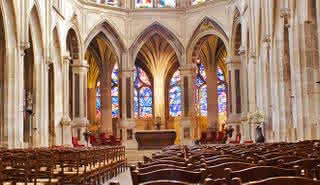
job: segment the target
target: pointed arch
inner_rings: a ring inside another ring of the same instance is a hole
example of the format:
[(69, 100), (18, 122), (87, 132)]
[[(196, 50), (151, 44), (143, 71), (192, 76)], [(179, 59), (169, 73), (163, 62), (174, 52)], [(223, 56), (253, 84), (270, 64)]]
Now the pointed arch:
[(149, 40), (153, 35), (158, 34), (167, 40), (167, 41), (175, 51), (178, 59), (179, 64), (180, 63), (184, 62), (181, 57), (184, 52), (184, 48), (182, 44), (178, 38), (174, 33), (164, 26), (158, 22), (154, 22), (149, 26), (141, 33), (139, 35), (133, 43), (129, 49), (130, 55), (131, 56), (133, 60), (132, 60), (134, 63), (140, 50), (145, 43), (145, 42)]
[(123, 41), (120, 36), (120, 35), (108, 20), (104, 19), (103, 20), (96, 24), (89, 32), (89, 33), (84, 42), (84, 51), (86, 51), (89, 46), (89, 45), (93, 39), (97, 36), (102, 34), (106, 42), (107, 41), (108, 41), (113, 50), (116, 54), (116, 55), (120, 60), (121, 53), (125, 51), (125, 46)]
[(199, 56), (199, 53), (202, 45), (207, 39), (210, 35), (213, 35), (221, 39), (228, 51), (229, 45), (229, 39), (227, 35), (223, 29), (222, 29), (221, 25), (212, 19), (206, 16), (202, 20), (194, 32), (191, 38), (187, 47), (187, 63), (191, 64), (195, 58)]
[[(40, 57), (43, 57), (44, 55), (43, 47), (44, 48), (41, 26), (39, 10), (36, 3), (35, 4), (31, 10), (29, 17), (28, 24), (28, 29), (26, 30), (30, 31), (30, 34), (31, 38), (28, 38), (29, 41), (33, 43), (33, 45), (32, 43), (35, 59), (35, 64), (39, 62)], [(33, 40), (30, 40), (31, 39)]]
[(230, 52), (232, 56), (234, 56), (239, 55), (238, 51), (241, 45), (241, 34), (242, 30), (241, 29), (240, 12), (238, 8), (236, 7), (233, 14), (233, 20), (231, 36), (230, 43)]

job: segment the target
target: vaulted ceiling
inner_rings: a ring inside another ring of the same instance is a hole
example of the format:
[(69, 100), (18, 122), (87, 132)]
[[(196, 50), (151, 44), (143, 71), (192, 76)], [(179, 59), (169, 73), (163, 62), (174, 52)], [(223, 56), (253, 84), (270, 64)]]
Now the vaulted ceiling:
[(143, 45), (138, 54), (138, 60), (144, 63), (144, 64), (148, 69), (153, 76), (161, 77), (165, 78), (172, 69), (173, 68), (177, 68), (179, 65), (176, 53), (169, 43), (167, 42), (165, 38), (164, 38), (158, 34), (155, 34)]

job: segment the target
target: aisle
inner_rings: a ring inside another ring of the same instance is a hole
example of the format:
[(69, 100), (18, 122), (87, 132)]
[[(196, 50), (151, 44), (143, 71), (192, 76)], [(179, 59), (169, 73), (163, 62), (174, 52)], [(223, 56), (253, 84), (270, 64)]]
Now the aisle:
[(130, 173), (130, 170), (128, 169), (123, 173), (121, 174), (116, 177), (113, 178), (106, 183), (105, 184), (105, 185), (109, 185), (109, 182), (113, 181), (117, 181), (120, 182), (120, 185), (132, 185), (132, 181)]

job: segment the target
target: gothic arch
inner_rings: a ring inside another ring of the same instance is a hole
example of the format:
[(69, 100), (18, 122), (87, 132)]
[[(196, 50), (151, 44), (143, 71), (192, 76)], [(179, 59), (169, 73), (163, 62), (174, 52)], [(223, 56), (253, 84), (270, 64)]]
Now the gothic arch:
[(121, 55), (121, 54), (124, 50), (125, 52), (125, 47), (124, 43), (121, 39), (120, 35), (108, 21), (104, 19), (94, 26), (89, 32), (89, 33), (84, 42), (84, 51), (86, 51), (89, 45), (94, 38), (101, 33), (104, 35), (104, 39), (110, 43), (110, 45), (118, 58), (119, 60)]
[(233, 19), (232, 30), (230, 42), (230, 47), (231, 45), (230, 51), (232, 52), (230, 52), (232, 56), (236, 56), (239, 55), (238, 51), (241, 45), (241, 32), (242, 32), (241, 28), (240, 11), (236, 8), (233, 15), (234, 15)]
[[(80, 33), (81, 33), (79, 28), (79, 24), (77, 18), (77, 14), (74, 14), (71, 19), (66, 26), (66, 30), (67, 30), (65, 37), (65, 42), (63, 43), (67, 45), (65, 45), (65, 50), (68, 50), (68, 38), (70, 35), (71, 34), (73, 38), (75, 38), (72, 44), (74, 47), (74, 51), (69, 51), (72, 52), (77, 52), (78, 54), (79, 55), (75, 58), (72, 59), (78, 59), (80, 63), (82, 58), (83, 59), (84, 58), (84, 54), (81, 46), (82, 46), (82, 38)], [(70, 55), (72, 54), (71, 52)]]
[(175, 34), (164, 26), (162, 25), (158, 22), (155, 22), (149, 26), (141, 33), (139, 35), (133, 43), (129, 49), (130, 55), (131, 58), (132, 56), (132, 62), (134, 63), (140, 50), (145, 43), (145, 42), (149, 40), (153, 35), (158, 34), (164, 38), (169, 43), (176, 53), (178, 60), (179, 63), (183, 63), (182, 56), (184, 52), (184, 48), (182, 44)]
[(37, 8), (36, 4), (35, 4), (30, 13), (28, 23), (28, 29), (26, 30), (30, 31), (30, 34), (27, 34), (31, 36), (32, 37), (27, 39), (31, 42), (32, 42), (35, 60), (34, 59), (35, 64), (38, 64), (41, 59), (44, 55), (44, 51), (43, 50), (44, 46), (43, 43), (41, 26), (38, 8)]
[(213, 35), (221, 39), (223, 42), (228, 52), (229, 44), (229, 40), (226, 34), (220, 25), (210, 18), (206, 17), (205, 17), (198, 26), (197, 28), (194, 32), (192, 38), (191, 38), (187, 48), (187, 63), (191, 64), (192, 63), (194, 58), (198, 56), (202, 45), (207, 39), (210, 35)]
[(79, 38), (76, 31), (72, 28), (70, 28), (67, 33), (66, 40), (66, 50), (70, 52), (70, 55), (72, 59), (80, 60), (80, 53), (81, 55), (80, 47), (80, 43)]

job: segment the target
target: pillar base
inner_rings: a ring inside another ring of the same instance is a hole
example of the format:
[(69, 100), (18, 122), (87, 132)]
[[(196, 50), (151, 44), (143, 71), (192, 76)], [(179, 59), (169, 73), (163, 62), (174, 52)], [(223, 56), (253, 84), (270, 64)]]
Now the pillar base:
[(87, 141), (85, 139), (84, 134), (87, 130), (88, 132), (88, 126), (89, 120), (88, 122), (87, 118), (75, 118), (72, 122), (72, 137), (77, 137), (79, 141), (80, 144), (85, 144), (83, 145), (87, 146)]
[(71, 129), (72, 123), (70, 117), (68, 115), (64, 115), (60, 123), (62, 131), (62, 145), (66, 147), (71, 147), (72, 145), (72, 133)]
[[(126, 120), (120, 120), (119, 125), (120, 125), (120, 129), (122, 129), (122, 143), (126, 148), (127, 149), (132, 149), (137, 150), (138, 148), (138, 144), (135, 138), (136, 127), (136, 123), (134, 119), (128, 119)], [(131, 135), (128, 135), (129, 134)]]
[(183, 145), (192, 145), (194, 143), (192, 137), (193, 135), (192, 122), (191, 118), (187, 117), (185, 117), (181, 119), (180, 124), (180, 130), (181, 128), (180, 133), (181, 133), (180, 136), (180, 143)]

